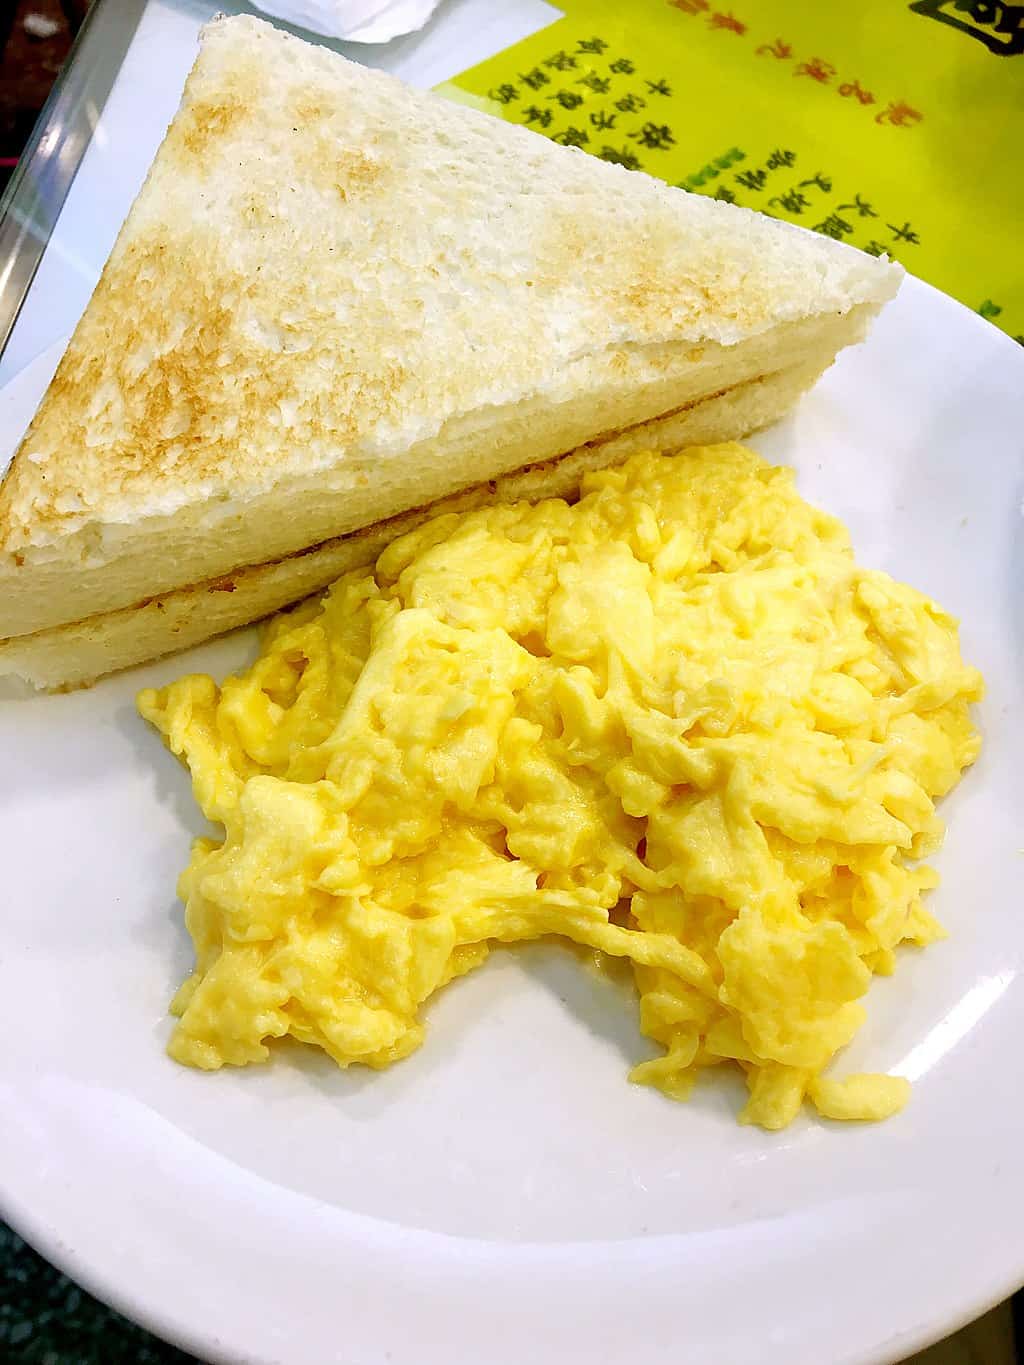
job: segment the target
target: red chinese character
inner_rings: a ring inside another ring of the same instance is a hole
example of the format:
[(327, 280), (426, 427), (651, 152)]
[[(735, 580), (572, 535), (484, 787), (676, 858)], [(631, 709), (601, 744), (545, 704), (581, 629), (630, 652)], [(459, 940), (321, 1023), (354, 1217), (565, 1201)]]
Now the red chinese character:
[(790, 59), (792, 56), (792, 46), (778, 37), (773, 44), (762, 44), (756, 51), (756, 55), (771, 55), (777, 59)]
[(890, 101), (888, 108), (877, 115), (875, 121), (879, 124), (887, 124), (898, 127), (910, 127), (922, 120), (923, 115), (903, 101)]
[(740, 35), (744, 34), (748, 27), (729, 13), (714, 12), (710, 17), (709, 23), (712, 28), (717, 29), (728, 30)]
[(694, 15), (709, 10), (709, 0), (669, 0), (669, 3), (682, 12)]
[(806, 76), (820, 83), (828, 83), (836, 73), (834, 66), (820, 58), (813, 57), (808, 61), (800, 64), (794, 72), (794, 76)]
[(856, 79), (851, 82), (845, 83), (840, 86), (838, 93), (844, 97), (856, 97), (861, 104), (866, 105), (876, 102), (873, 94), (863, 89)]

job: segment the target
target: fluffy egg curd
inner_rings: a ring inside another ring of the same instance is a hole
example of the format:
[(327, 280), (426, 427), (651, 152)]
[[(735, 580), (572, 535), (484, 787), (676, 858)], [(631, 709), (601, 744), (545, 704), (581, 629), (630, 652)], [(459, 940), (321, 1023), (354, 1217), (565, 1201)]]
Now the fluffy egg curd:
[(797, 496), (792, 474), (734, 443), (666, 457), (647, 454), (585, 479), (579, 500), (509, 505), (438, 518), (391, 544), (375, 563), (269, 623), (256, 664), (221, 684), (197, 675), (139, 695), (139, 709), (190, 768), (197, 802), (225, 837), (198, 839), (179, 887), (198, 961), (171, 1006), (179, 1018), (168, 1049), (177, 1061), (208, 1069), (266, 1060), (269, 1040), (288, 1034), (325, 1050), (337, 1063), (387, 1067), (422, 1043), (421, 1005), (442, 986), (484, 962), (490, 945), (555, 935), (632, 963), (642, 1030), (662, 1051), (634, 1067), (631, 1078), (683, 1099), (704, 1067), (742, 1067), (750, 1091), (742, 1120), (778, 1130), (795, 1118), (806, 1096), (829, 1119), (881, 1119), (903, 1107), (909, 1083), (895, 1076), (822, 1074), (860, 1027), (872, 973), (891, 974), (898, 944), (927, 945), (944, 933), (921, 902), (937, 875), (918, 861), (939, 846), (943, 828), (934, 807), (980, 750), (968, 707), (983, 694), (980, 673), (961, 662), (955, 622), (921, 593), (856, 564), (843, 526)]

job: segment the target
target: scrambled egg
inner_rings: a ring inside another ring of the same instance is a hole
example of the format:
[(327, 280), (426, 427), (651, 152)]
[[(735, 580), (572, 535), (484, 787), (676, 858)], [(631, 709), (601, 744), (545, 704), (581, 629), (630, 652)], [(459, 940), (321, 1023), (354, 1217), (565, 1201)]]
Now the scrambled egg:
[(180, 884), (198, 964), (174, 1000), (173, 1058), (205, 1069), (266, 1059), (268, 1040), (288, 1034), (322, 1048), (340, 1065), (388, 1066), (422, 1043), (421, 1005), (435, 990), (484, 961), (489, 945), (556, 935), (633, 963), (643, 1032), (663, 1049), (631, 1076), (682, 1099), (703, 1067), (741, 1066), (751, 1092), (742, 1119), (774, 1129), (787, 1125), (807, 1098), (828, 1118), (882, 1119), (906, 1102), (907, 1081), (882, 1075), (829, 1079), (821, 1073), (861, 1026), (871, 973), (891, 973), (899, 943), (926, 945), (943, 933), (921, 902), (937, 876), (918, 861), (939, 845), (943, 827), (933, 808), (979, 752), (968, 704), (982, 695), (982, 677), (960, 660), (955, 622), (917, 591), (856, 565), (843, 526), (796, 495), (791, 473), (734, 444), (663, 457), (647, 454), (586, 479), (577, 504), (554, 500), (440, 517), (389, 546), (372, 571), (357, 572), (268, 625), (257, 663), (219, 686), (203, 675), (139, 694), (139, 707), (191, 769), (197, 801), (225, 838), (198, 840)]

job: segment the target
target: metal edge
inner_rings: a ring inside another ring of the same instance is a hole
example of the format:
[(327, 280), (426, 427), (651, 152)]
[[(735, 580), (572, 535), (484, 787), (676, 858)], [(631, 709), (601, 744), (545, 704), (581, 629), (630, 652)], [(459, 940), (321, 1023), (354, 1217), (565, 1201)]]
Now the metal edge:
[(146, 0), (94, 0), (0, 201), (0, 357), (5, 350), (74, 179), (93, 135), (98, 116), (105, 104), (146, 7)]

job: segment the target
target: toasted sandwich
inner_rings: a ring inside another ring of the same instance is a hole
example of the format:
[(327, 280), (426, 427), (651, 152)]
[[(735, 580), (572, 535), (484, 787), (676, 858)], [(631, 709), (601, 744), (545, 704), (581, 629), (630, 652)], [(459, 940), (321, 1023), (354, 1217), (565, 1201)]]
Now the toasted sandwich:
[(0, 488), (0, 669), (49, 688), (74, 686), (242, 625), (322, 588), (346, 569), (370, 562), (389, 538), (438, 512), (491, 500), (571, 494), (583, 471), (618, 461), (638, 448), (661, 450), (740, 437), (780, 417), (899, 288), (900, 267), (747, 210), (683, 192), (360, 66), (250, 17), (208, 24), (183, 99), (58, 370)]

